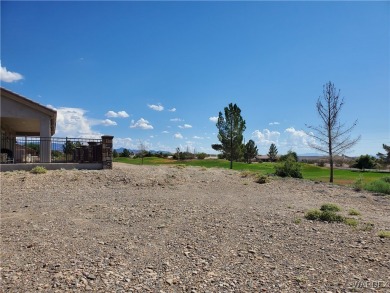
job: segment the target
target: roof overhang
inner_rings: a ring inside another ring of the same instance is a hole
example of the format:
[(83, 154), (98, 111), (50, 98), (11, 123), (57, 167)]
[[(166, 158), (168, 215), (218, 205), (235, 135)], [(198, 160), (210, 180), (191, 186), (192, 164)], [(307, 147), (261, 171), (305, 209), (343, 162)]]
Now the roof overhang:
[[(13, 92), (1, 87), (1, 98), (7, 98), (25, 107), (49, 117), (50, 121), (50, 131), (51, 135), (54, 135), (56, 128), (56, 124), (57, 112), (51, 109), (31, 100)], [(18, 117), (12, 117), (12, 115), (8, 115), (4, 118), (2, 114), (1, 121), (2, 125), (11, 125), (13, 131), (15, 131), (16, 135), (25, 136), (36, 136), (40, 134), (40, 121), (32, 117), (20, 117), (18, 114)]]

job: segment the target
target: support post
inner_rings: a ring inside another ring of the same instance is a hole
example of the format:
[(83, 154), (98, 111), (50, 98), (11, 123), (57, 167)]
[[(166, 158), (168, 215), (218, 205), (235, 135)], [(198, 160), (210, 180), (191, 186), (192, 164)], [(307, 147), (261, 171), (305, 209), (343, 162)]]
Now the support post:
[(104, 135), (106, 136), (102, 136), (102, 157), (103, 169), (112, 169), (113, 153), (113, 136), (112, 136)]

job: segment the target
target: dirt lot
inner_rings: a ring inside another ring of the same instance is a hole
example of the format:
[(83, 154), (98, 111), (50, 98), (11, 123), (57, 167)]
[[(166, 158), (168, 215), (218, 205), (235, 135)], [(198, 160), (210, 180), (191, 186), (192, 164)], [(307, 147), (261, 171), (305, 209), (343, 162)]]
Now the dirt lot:
[[(77, 292), (86, 290), (104, 292), (330, 292), (372, 291), (390, 292), (390, 239), (379, 239), (378, 230), (390, 230), (390, 198), (326, 184), (294, 179), (276, 179), (266, 184), (259, 184), (235, 171), (230, 170), (164, 166), (138, 166), (115, 164), (113, 170), (97, 171), (58, 170), (36, 175), (25, 172), (1, 172), (1, 289), (5, 292)], [(330, 202), (337, 203), (345, 216), (352, 207), (360, 212), (359, 226), (355, 228), (341, 223), (312, 222), (303, 218), (304, 212)]]

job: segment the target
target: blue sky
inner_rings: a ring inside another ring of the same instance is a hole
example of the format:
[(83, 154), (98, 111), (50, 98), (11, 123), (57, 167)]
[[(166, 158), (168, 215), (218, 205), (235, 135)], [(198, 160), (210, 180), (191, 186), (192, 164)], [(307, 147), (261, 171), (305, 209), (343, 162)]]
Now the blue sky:
[(1, 1), (1, 86), (57, 110), (58, 114), (56, 137), (93, 137), (105, 134), (115, 135), (114, 146), (136, 149), (140, 141), (146, 143), (149, 149), (174, 151), (176, 147), (210, 153), (212, 143), (217, 143), (217, 130), (214, 119), (230, 102), (237, 103), (246, 122), (245, 140), (255, 140), (261, 154), (267, 153), (271, 142), (276, 143), (280, 154), (292, 149), (300, 154), (315, 152), (307, 146), (310, 140), (304, 132), (305, 124), (316, 125), (320, 123), (315, 106), (325, 83), (331, 80), (340, 91), (346, 102), (341, 114), (341, 121), (350, 124), (357, 118), (359, 122), (352, 135), (362, 135), (361, 141), (346, 155), (375, 154), (382, 149), (382, 143), (390, 144), (390, 2), (124, 2), (13, 2)]

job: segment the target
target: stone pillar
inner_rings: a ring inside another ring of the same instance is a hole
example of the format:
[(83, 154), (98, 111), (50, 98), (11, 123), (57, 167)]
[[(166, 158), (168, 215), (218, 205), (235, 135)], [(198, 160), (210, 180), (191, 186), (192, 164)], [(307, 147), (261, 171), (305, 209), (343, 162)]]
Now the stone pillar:
[(102, 157), (103, 169), (112, 169), (113, 153), (113, 136), (109, 136), (105, 135), (106, 136), (102, 136)]
[(50, 163), (51, 161), (51, 139), (50, 122), (50, 118), (41, 118), (40, 123), (40, 162), (45, 163)]

